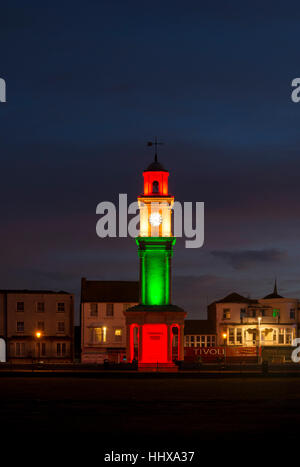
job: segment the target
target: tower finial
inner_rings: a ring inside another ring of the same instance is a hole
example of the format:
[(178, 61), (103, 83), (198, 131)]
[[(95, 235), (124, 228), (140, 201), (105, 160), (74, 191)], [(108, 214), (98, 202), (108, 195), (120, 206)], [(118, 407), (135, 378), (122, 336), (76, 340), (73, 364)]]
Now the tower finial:
[(275, 277), (274, 289), (273, 293), (276, 295), (278, 295), (277, 288), (277, 278)]
[(158, 162), (157, 147), (158, 145), (162, 145), (165, 143), (157, 141), (157, 137), (155, 135), (154, 142), (152, 141), (147, 142), (147, 146), (154, 146), (155, 148), (155, 152), (154, 161), (157, 162)]

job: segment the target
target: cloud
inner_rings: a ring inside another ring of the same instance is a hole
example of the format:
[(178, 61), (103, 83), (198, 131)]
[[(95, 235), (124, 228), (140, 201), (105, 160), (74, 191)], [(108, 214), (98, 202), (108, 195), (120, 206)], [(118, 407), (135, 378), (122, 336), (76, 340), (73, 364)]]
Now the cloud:
[(231, 251), (220, 250), (218, 251), (212, 251), (211, 254), (216, 257), (222, 259), (229, 264), (235, 269), (240, 270), (249, 268), (257, 265), (261, 263), (279, 263), (287, 257), (287, 253), (284, 251), (276, 249), (266, 249), (262, 250), (253, 250)]

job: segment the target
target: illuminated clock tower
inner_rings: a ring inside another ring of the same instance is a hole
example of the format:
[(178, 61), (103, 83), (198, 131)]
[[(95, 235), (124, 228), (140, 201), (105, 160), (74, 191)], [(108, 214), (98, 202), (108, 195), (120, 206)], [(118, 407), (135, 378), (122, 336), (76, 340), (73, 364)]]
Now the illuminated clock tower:
[(168, 187), (169, 172), (159, 163), (155, 153), (155, 159), (143, 173), (144, 181), (144, 191), (138, 198), (140, 210), (140, 233), (136, 240), (140, 262), (140, 303), (124, 312), (126, 317), (127, 333), (127, 359), (130, 363), (135, 358), (138, 362), (138, 369), (156, 367), (176, 369), (175, 361), (183, 360), (184, 318), (187, 312), (171, 303), (171, 263), (173, 252), (173, 247), (176, 241), (172, 234), (171, 220), (174, 197), (169, 194)]

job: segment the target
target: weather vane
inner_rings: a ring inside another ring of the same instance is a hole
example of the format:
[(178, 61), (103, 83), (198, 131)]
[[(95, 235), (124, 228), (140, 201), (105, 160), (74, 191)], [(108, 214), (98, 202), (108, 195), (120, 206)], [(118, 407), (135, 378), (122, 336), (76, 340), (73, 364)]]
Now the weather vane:
[(160, 145), (164, 145), (164, 143), (162, 142), (157, 141), (157, 137), (156, 136), (153, 143), (153, 141), (149, 141), (147, 142), (147, 146), (154, 146), (155, 148), (155, 162), (157, 162), (157, 146)]

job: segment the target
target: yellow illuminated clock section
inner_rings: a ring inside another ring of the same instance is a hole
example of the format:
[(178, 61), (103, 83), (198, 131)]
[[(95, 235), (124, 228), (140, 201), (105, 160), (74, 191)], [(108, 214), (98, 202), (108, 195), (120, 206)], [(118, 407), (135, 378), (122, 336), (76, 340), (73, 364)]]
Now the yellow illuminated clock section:
[(158, 213), (160, 212), (155, 212), (150, 214), (149, 220), (150, 224), (154, 227), (158, 227), (162, 222), (162, 216)]

